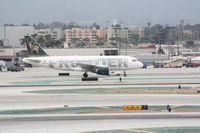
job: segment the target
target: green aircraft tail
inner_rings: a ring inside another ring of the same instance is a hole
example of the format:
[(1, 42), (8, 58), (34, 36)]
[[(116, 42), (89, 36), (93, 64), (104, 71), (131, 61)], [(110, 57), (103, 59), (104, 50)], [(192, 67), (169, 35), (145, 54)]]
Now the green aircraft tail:
[(24, 42), (27, 46), (28, 50), (30, 56), (48, 56), (48, 54), (44, 51), (36, 40), (31, 36), (25, 36), (23, 40), (23, 44)]

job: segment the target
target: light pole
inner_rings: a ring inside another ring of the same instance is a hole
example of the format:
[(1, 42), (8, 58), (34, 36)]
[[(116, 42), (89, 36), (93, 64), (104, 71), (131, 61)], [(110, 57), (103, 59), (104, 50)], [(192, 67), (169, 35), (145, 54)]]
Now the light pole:
[(4, 37), (3, 44), (5, 47), (7, 43), (6, 42), (6, 25), (4, 25)]

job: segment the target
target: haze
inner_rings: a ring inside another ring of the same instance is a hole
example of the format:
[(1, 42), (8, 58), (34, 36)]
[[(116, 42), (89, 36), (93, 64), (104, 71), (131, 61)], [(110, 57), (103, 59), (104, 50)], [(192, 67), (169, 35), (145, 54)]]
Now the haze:
[(192, 23), (200, 23), (200, 16), (199, 14), (200, 10), (199, 6), (200, 4), (200, 0), (0, 0), (1, 4), (0, 13), (0, 26), (6, 23), (15, 24), (20, 24), (25, 23), (32, 24), (40, 22), (46, 23), (50, 23), (54, 21), (60, 21), (66, 23), (73, 21), (77, 22), (79, 24), (87, 25), (95, 22), (101, 25), (111, 25), (112, 21), (115, 19), (119, 21), (125, 25), (146, 25), (147, 22), (151, 22), (153, 24), (169, 24), (173, 25), (179, 23), (181, 19), (187, 20), (187, 22)]

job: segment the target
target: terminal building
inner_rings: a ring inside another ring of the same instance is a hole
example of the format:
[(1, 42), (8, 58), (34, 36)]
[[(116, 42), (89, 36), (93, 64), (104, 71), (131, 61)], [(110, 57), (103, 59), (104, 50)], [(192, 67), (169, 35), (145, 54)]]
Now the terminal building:
[(0, 48), (0, 60), (3, 60), (7, 62), (10, 62), (10, 64), (13, 64), (14, 61), (19, 59), (20, 55), (19, 52), (20, 54), (23, 50), (23, 48), (20, 48), (25, 46), (21, 46), (21, 42), (20, 40), (26, 35), (32, 35), (34, 32), (34, 27), (32, 26), (21, 26), (7, 25), (3, 25), (5, 26), (0, 26), (0, 42), (2, 42)]
[(3, 43), (3, 44), (4, 49), (5, 47), (16, 48), (21, 47), (20, 43), (20, 39), (21, 39), (26, 35), (32, 35), (34, 32), (34, 27), (32, 26), (18, 26), (10, 25), (8, 26), (4, 25), (6, 26), (1, 26), (0, 29), (0, 39)]

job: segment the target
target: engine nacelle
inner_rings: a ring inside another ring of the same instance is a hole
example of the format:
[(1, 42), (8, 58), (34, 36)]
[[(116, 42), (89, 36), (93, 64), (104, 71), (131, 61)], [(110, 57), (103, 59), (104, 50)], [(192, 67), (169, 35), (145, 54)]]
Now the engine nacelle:
[(97, 68), (96, 71), (97, 74), (102, 75), (109, 75), (109, 68), (105, 67), (100, 67), (102, 68)]

